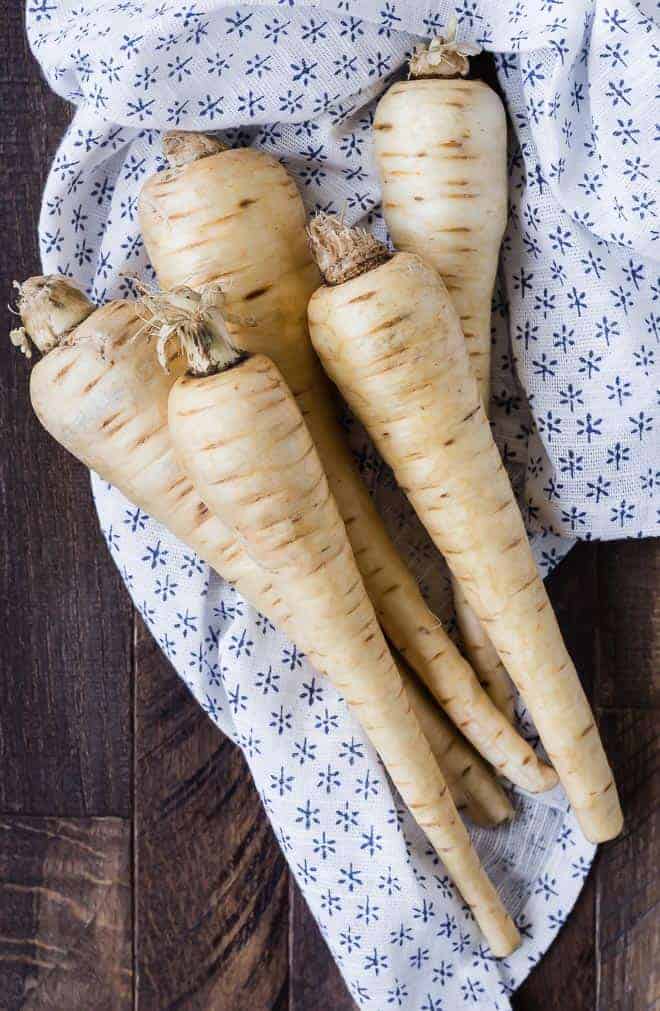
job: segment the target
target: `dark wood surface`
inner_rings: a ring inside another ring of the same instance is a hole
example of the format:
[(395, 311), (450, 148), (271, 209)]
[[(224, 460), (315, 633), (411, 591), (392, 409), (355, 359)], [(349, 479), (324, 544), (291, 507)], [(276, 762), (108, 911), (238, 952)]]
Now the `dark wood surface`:
[[(0, 947), (0, 1007), (75, 1011), (195, 1009), (212, 1011), (347, 1011), (354, 1005), (287, 870), (239, 752), (218, 733), (189, 696), (136, 617), (97, 529), (86, 473), (40, 429), (28, 408), (26, 367), (2, 340), (0, 344), (0, 421), (4, 444), (0, 467)], [(640, 1011), (660, 1004), (658, 705), (659, 694), (658, 542), (580, 545), (551, 578), (551, 592), (564, 632), (590, 692), (623, 797), (627, 821), (624, 836), (603, 848), (574, 912), (554, 945), (513, 1001), (517, 1011)], [(0, 264), (3, 284), (0, 306), (8, 302), (10, 281), (38, 271), (36, 232), (40, 192), (49, 162), (70, 112), (43, 84), (25, 45), (19, 0), (11, 0), (2, 23), (0, 163), (2, 167)], [(1, 309), (4, 334), (10, 325), (9, 314)]]

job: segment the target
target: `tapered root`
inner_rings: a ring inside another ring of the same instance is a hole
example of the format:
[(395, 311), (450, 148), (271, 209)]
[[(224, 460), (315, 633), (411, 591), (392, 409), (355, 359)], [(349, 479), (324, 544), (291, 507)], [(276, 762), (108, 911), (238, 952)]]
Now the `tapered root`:
[[(460, 890), (496, 954), (508, 954), (518, 942), (517, 932), (479, 860), (407, 697), (356, 566), (347, 535), (310, 434), (294, 398), (272, 361), (257, 353), (227, 372), (201, 382), (204, 420), (189, 411), (199, 405), (200, 383), (181, 379), (170, 393), (169, 428), (176, 446), (199, 493), (214, 514), (230, 525), (254, 559), (279, 581), (279, 590), (305, 637), (312, 637), (326, 673), (355, 711), (404, 800)], [(295, 464), (304, 458), (304, 468)]]
[[(415, 254), (398, 252), (390, 261), (338, 288), (320, 288), (309, 304), (312, 340), (330, 375), (373, 438), (462, 587), (466, 597), (514, 679), (587, 836), (600, 841), (618, 834), (622, 821), (611, 770), (594, 725), (594, 716), (566, 647), (533, 558), (522, 519), (484, 411), (476, 378), (471, 372), (460, 320), (438, 275)], [(511, 725), (498, 713), (502, 725), (492, 743), (497, 748)], [(551, 786), (556, 773), (537, 764), (537, 770)], [(524, 757), (524, 771), (534, 768), (535, 755)], [(502, 514), (497, 506), (506, 500), (512, 505)], [(388, 356), (398, 355), (395, 370), (389, 365)], [(390, 319), (405, 319), (403, 325), (388, 326)]]
[(457, 581), (453, 580), (453, 588), (455, 612), (464, 650), (471, 665), (475, 672), (480, 683), (500, 712), (512, 723), (514, 722), (516, 692), (512, 681), (479, 620), (468, 603)]
[(442, 771), (457, 806), (461, 809), (477, 824), (484, 827), (494, 827), (513, 816), (513, 808), (506, 793), (496, 780), (492, 772), (484, 761), (438, 708), (432, 697), (422, 686), (411, 672), (399, 661), (398, 666), (406, 691), (423, 732)]

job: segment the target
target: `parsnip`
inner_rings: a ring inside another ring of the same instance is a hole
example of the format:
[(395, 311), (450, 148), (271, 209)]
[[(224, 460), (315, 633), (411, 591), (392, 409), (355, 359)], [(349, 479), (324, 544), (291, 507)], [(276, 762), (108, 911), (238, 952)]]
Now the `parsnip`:
[(327, 371), (366, 426), (454, 574), (520, 690), (588, 839), (601, 842), (620, 833), (622, 818), (617, 792), (592, 712), (567, 651), (534, 560), (511, 486), (491, 433), (476, 380), (471, 369), (458, 316), (439, 274), (415, 254), (399, 253), (390, 258), (386, 248), (366, 233), (342, 225), (338, 220), (323, 214), (315, 219), (310, 230), (314, 249), (328, 285), (319, 289), (309, 304), (311, 337)]
[(153, 342), (149, 340), (139, 306), (124, 300), (111, 301), (97, 310), (75, 286), (59, 277), (34, 277), (23, 283), (18, 305), (25, 328), (15, 334), (14, 343), (23, 343), (27, 351), (30, 338), (45, 355), (31, 370), (30, 393), (33, 408), (43, 426), (65, 448), (189, 545), (241, 591), (253, 604), (281, 625), (286, 624), (287, 614), (277, 607), (271, 579), (252, 562), (227, 528), (210, 513), (179, 466), (173, 451), (167, 425), (167, 399), (174, 378), (166, 375), (156, 361)]
[(514, 812), (506, 793), (494, 779), (488, 767), (472, 747), (456, 730), (437, 708), (432, 697), (415, 676), (403, 666), (399, 664), (399, 671), (412, 707), (423, 733), (444, 776), (457, 809), (466, 813), (475, 823), (484, 827), (492, 827), (512, 817)]
[(482, 81), (461, 79), (469, 70), (467, 56), (458, 51), (451, 26), (446, 41), (440, 38), (414, 51), (410, 64), (410, 79), (396, 82), (379, 101), (374, 120), (374, 150), (381, 181), (384, 213), (396, 249), (418, 253), (440, 272), (460, 319), (471, 365), (487, 404), (490, 381), (490, 333), (491, 299), (498, 265), (499, 251), (507, 221), (508, 194), (506, 112), (497, 94)]
[(329, 388), (310, 343), (306, 320), (307, 301), (320, 280), (306, 242), (304, 208), (294, 181), (274, 158), (254, 149), (223, 150), (198, 134), (168, 134), (164, 147), (175, 166), (149, 179), (140, 197), (140, 219), (146, 246), (160, 281), (166, 289), (185, 284), (198, 290), (208, 283), (222, 283), (228, 310), (254, 323), (242, 336), (248, 351), (268, 354), (285, 376), (311, 432), (346, 527), (365, 584), (387, 636), (425, 682), (456, 725), (484, 757), (513, 782), (533, 792), (549, 788), (556, 781), (553, 771), (541, 763), (481, 689), (475, 676), (424, 601), (415, 580), (398, 555), (358, 473), (337, 422)]
[(169, 427), (179, 458), (209, 508), (232, 529), (251, 557), (276, 579), (295, 628), (300, 627), (316, 645), (316, 660), (351, 705), (380, 755), (395, 785), (447, 868), (496, 955), (506, 955), (519, 944), (518, 934), (481, 866), (411, 706), (358, 571), (342, 521), (306, 423), (293, 396), (276, 366), (264, 354), (248, 355), (235, 351), (212, 316), (181, 328), (181, 341), (196, 372), (176, 381), (169, 396)]
[[(45, 356), (32, 370), (30, 386), (34, 409), (44, 427), (70, 452), (164, 525), (235, 585), (248, 600), (290, 635), (289, 617), (271, 576), (257, 567), (228, 528), (211, 515), (180, 468), (172, 450), (167, 423), (168, 396), (173, 380), (155, 362), (154, 343), (147, 338), (141, 308), (128, 301), (114, 301), (98, 309), (72, 284), (58, 277), (35, 277), (22, 284), (19, 304), (25, 328), (13, 332), (12, 341), (30, 356), (32, 339)], [(428, 700), (415, 694), (415, 708), (434, 744), (434, 752), (458, 803), (479, 824), (495, 824), (505, 816), (501, 790), (486, 769), (474, 779), (464, 773), (470, 759), (460, 736)], [(303, 637), (296, 645), (314, 661), (314, 643)]]
[[(491, 302), (502, 238), (507, 223), (506, 115), (498, 95), (480, 80), (462, 80), (469, 70), (468, 54), (479, 49), (456, 41), (456, 18), (451, 19), (445, 38), (439, 37), (412, 53), (409, 80), (396, 82), (379, 101), (374, 120), (374, 150), (382, 188), (382, 206), (390, 235), (397, 249), (417, 253), (440, 272), (460, 318), (471, 363), (479, 384), (487, 412), (489, 403)], [(466, 653), (481, 682), (502, 712), (512, 719), (515, 699), (513, 686), (502, 662), (455, 580), (454, 597), (458, 623)]]

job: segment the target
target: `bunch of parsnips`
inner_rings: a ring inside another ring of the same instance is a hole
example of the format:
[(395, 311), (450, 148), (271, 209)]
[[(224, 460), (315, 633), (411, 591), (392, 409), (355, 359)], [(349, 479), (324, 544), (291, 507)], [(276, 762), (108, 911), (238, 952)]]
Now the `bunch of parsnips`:
[[(284, 630), (341, 691), (379, 752), (389, 774), (471, 908), (495, 955), (505, 956), (520, 939), (472, 846), (458, 809), (485, 826), (510, 818), (513, 809), (492, 770), (531, 792), (547, 790), (560, 778), (587, 837), (598, 842), (619, 834), (622, 818), (617, 793), (592, 714), (533, 561), (523, 522), (487, 420), (491, 297), (507, 209), (505, 113), (496, 94), (481, 82), (465, 80), (470, 47), (456, 43), (453, 30), (413, 55), (410, 80), (394, 85), (379, 102), (374, 125), (375, 153), (382, 179), (383, 208), (397, 252), (334, 217), (320, 213), (308, 226), (297, 187), (278, 160), (255, 149), (227, 150), (212, 137), (180, 133), (165, 135), (168, 169), (149, 180), (140, 196), (141, 229), (162, 289), (97, 307), (62, 277), (32, 277), (19, 287), (20, 326), (11, 337), (28, 355), (34, 343), (43, 357), (31, 372), (31, 402), (44, 427), (67, 449), (171, 530)], [(457, 612), (468, 663), (426, 606), (415, 580), (392, 545), (342, 438), (328, 375), (368, 430), (452, 571)], [(554, 768), (541, 761), (513, 727), (511, 676), (525, 700)]]

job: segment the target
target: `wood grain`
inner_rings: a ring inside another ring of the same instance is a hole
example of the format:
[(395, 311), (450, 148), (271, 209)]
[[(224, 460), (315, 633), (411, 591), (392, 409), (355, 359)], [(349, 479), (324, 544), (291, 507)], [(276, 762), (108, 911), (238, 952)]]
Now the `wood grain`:
[(51, 818), (0, 817), (0, 1005), (4, 1011), (40, 1011), (44, 1009), (94, 1009), (98, 1011), (128, 1011), (132, 1006), (132, 928), (129, 825), (123, 820), (111, 818), (68, 820)]
[(660, 709), (660, 541), (655, 540), (621, 542), (604, 545), (598, 550), (600, 635), (600, 645), (602, 656), (598, 693), (598, 705), (621, 708), (635, 707)]
[(604, 847), (600, 856), (597, 879), (597, 919), (596, 950), (597, 974), (596, 1011), (644, 1011), (660, 1004), (660, 877), (658, 871), (660, 848), (660, 727), (657, 711), (642, 713), (637, 710), (605, 711), (600, 721), (605, 745), (620, 789), (626, 822), (625, 830), (621, 837)]
[(288, 1007), (288, 873), (240, 751), (219, 733), (163, 658), (149, 633), (140, 625), (136, 645), (136, 759), (135, 810), (137, 834), (137, 932), (140, 1011), (162, 1011), (167, 1008), (235, 1009), (239, 1011)]
[(46, 168), (70, 114), (68, 107), (48, 91), (29, 56), (18, 3), (3, 13), (4, 56), (0, 73), (0, 161), (3, 171), (0, 199), (2, 295), (0, 302), (0, 420), (4, 451), (0, 459), (0, 665), (0, 811), (65, 815), (129, 815), (130, 719), (130, 603), (101, 539), (92, 506), (88, 473), (61, 450), (39, 426), (28, 405), (29, 367), (4, 336), (14, 321), (5, 307), (11, 296), (11, 280), (38, 272), (37, 219)]

